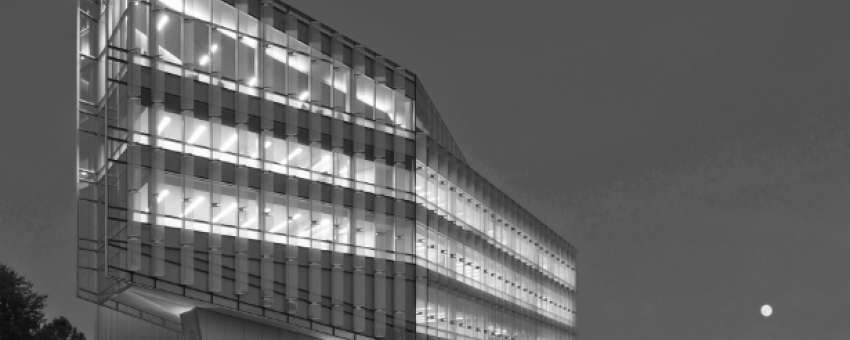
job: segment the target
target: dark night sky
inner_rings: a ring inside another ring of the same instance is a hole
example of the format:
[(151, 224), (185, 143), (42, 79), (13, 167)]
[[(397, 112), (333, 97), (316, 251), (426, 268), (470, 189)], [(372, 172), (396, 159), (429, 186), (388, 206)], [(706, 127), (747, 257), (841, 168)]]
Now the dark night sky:
[[(372, 1), (290, 0), (293, 5), (415, 71), (421, 77), (471, 164), (579, 247), (579, 329), (582, 339), (847, 339), (850, 335), (850, 113), (850, 5), (845, 1), (753, 0), (749, 1), (605, 0), (511, 2), (481, 1)], [(34, 280), (37, 290), (49, 294), (49, 313), (66, 315), (89, 330), (93, 308), (73, 297), (74, 275), (74, 1), (3, 0), (0, 4), (4, 42), (2, 95), (6, 119), (0, 125), (0, 258)], [(764, 302), (774, 304), (775, 316), (764, 320), (757, 311)]]

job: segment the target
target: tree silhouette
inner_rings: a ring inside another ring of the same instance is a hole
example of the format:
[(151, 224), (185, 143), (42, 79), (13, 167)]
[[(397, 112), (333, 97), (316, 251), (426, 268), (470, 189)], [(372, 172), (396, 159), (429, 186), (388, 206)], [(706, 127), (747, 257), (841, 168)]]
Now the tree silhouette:
[(34, 339), (39, 340), (52, 340), (56, 339), (79, 340), (85, 340), (85, 336), (74, 327), (72, 325), (65, 317), (60, 316), (49, 323), (44, 324), (40, 330), (35, 335)]
[(32, 290), (32, 284), (7, 266), (0, 264), (0, 333), (4, 338), (21, 339), (32, 337), (39, 329), (44, 316), (42, 312), (46, 295), (39, 295)]
[(59, 317), (48, 323), (44, 318), (43, 309), (45, 305), (46, 295), (37, 294), (32, 288), (33, 284), (4, 264), (0, 264), (0, 339), (47, 340), (61, 339), (66, 340), (85, 340), (85, 336), (81, 333), (64, 317)]

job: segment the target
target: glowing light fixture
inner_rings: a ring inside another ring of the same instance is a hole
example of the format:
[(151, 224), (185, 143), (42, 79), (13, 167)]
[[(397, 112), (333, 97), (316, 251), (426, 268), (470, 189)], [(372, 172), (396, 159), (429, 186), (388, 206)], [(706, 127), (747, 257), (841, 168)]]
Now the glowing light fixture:
[(247, 85), (249, 86), (256, 87), (258, 82), (258, 81), (257, 77), (250, 77), (246, 82)]
[(270, 232), (277, 232), (284, 229), (286, 226), (287, 222), (285, 221), (274, 226), (273, 229), (270, 230)]
[(157, 203), (161, 203), (170, 193), (171, 192), (167, 189), (164, 189), (158, 194), (156, 199)]
[(201, 136), (206, 129), (206, 125), (198, 125), (190, 137), (187, 141), (187, 143), (192, 144)]
[(309, 58), (291, 52), (287, 52), (282, 48), (275, 46), (269, 46), (265, 48), (265, 53), (282, 64), (286, 64), (298, 71), (305, 74), (309, 72), (310, 66)]
[(217, 52), (219, 47), (218, 44), (212, 44), (210, 47), (210, 53), (213, 54)]
[(275, 46), (268, 46), (265, 50), (267, 55), (268, 55), (279, 62), (286, 64), (286, 55), (283, 49)]
[(309, 96), (309, 92), (310, 91), (306, 90), (297, 96), (299, 97), (297, 97), (299, 101), (305, 101)]
[(253, 143), (252, 143), (254, 147), (253, 148), (255, 151), (251, 153), (250, 158), (254, 158), (255, 159), (259, 157), (259, 148), (258, 143), (259, 145), (259, 140), (257, 139), (252, 139)]
[(272, 143), (272, 141), (270, 140), (266, 140), (264, 144), (264, 148), (266, 148), (266, 149), (270, 147), (271, 147)]
[(209, 55), (205, 54), (199, 58), (199, 65), (201, 66), (205, 66), (209, 63), (210, 59)]
[(185, 209), (183, 215), (183, 217), (190, 214), (193, 210), (197, 208), (200, 204), (202, 202), (205, 200), (205, 196), (197, 196)]
[(160, 122), (157, 127), (157, 133), (160, 134), (162, 133), (169, 124), (171, 122), (171, 118), (167, 116), (164, 116), (160, 121)]
[(183, 1), (181, 0), (159, 0), (159, 4), (160, 3), (173, 10), (178, 11), (182, 11), (183, 7)]
[(291, 160), (297, 156), (302, 152), (302, 148), (297, 148), (291, 152), (288, 157), (288, 160)]
[(232, 203), (226, 207), (215, 216), (211, 222), (216, 223), (224, 217), (231, 212), (236, 209), (236, 203)]
[(241, 224), (241, 227), (244, 228), (251, 228), (257, 221), (257, 220), (256, 216), (253, 216)]
[(325, 155), (314, 165), (312, 170), (315, 171), (320, 171), (325, 168), (326, 164), (327, 163), (331, 161), (331, 159), (329, 155)]
[(159, 18), (157, 22), (156, 27), (157, 31), (160, 31), (168, 24), (169, 20), (169, 16), (166, 14), (162, 13)]
[(258, 45), (258, 44), (257, 40), (250, 38), (246, 36), (243, 36), (240, 40), (242, 43), (252, 48), (256, 49)]
[(220, 149), (221, 151), (225, 151), (234, 145), (237, 141), (237, 136), (239, 136), (235, 133), (230, 137), (223, 143), (222, 144)]
[(236, 33), (224, 29), (216, 28), (217, 31), (230, 38), (235, 40), (237, 37)]

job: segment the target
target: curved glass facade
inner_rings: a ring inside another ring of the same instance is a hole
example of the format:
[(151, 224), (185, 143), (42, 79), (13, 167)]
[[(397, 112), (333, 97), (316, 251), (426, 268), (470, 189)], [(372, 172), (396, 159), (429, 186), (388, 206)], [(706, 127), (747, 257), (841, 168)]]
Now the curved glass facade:
[(567, 339), (575, 337), (576, 249), (469, 167), (415, 74), (277, 0), (80, 0), (79, 29), (79, 295), (102, 304), (117, 303), (126, 308), (139, 307), (113, 296), (133, 286), (342, 338)]

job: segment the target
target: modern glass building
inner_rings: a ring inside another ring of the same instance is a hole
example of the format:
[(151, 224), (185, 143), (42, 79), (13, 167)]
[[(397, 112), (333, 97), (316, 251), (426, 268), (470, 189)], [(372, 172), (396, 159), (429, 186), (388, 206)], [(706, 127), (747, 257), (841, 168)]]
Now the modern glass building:
[(98, 335), (102, 338), (221, 339), (575, 339), (575, 248), (469, 167), (416, 74), (278, 0), (79, 0), (78, 209), (78, 296), (98, 304)]

